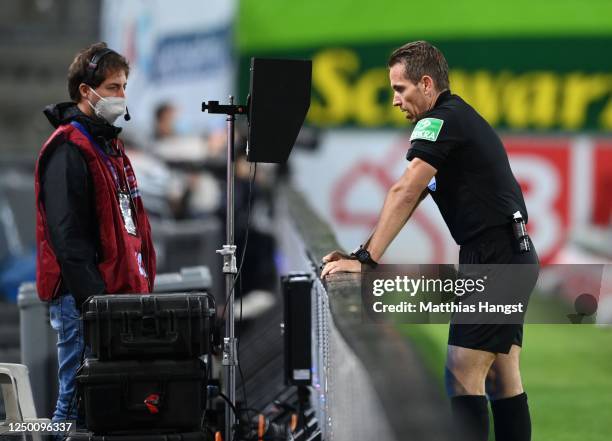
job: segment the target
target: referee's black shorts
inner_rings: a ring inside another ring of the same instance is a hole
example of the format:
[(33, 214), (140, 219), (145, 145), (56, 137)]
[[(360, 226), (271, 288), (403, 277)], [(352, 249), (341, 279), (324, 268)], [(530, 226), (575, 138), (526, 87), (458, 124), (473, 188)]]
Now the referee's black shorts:
[[(459, 260), (461, 273), (461, 265), (488, 264), (529, 264), (534, 266), (540, 263), (532, 242), (530, 252), (520, 253), (510, 223), (506, 226), (494, 227), (483, 232), (475, 239), (461, 246)], [(512, 345), (522, 346), (523, 330), (523, 324), (460, 324), (450, 322), (448, 344), (463, 347), (495, 353), (509, 353)], [(526, 284), (527, 300), (537, 280), (537, 274)]]

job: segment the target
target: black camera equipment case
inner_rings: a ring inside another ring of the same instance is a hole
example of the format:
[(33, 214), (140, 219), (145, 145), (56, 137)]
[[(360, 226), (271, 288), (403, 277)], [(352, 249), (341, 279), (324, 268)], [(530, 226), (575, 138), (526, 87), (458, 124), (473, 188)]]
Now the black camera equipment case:
[(77, 375), (77, 382), (86, 428), (96, 434), (113, 433), (127, 431), (171, 429), (177, 431), (194, 431), (200, 428), (202, 414), (206, 400), (206, 371), (204, 363), (199, 359), (183, 360), (102, 361), (86, 358)]
[(173, 293), (171, 294), (127, 294), (94, 296), (89, 298), (83, 309), (85, 340), (91, 349), (93, 356), (101, 361), (135, 359), (178, 359), (196, 358), (207, 353), (210, 348), (211, 330), (214, 325), (215, 312), (208, 293)]

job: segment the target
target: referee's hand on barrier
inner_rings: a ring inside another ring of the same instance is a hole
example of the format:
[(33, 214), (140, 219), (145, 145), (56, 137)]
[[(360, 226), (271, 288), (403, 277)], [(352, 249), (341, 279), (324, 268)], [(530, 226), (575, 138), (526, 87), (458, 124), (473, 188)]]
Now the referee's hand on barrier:
[(321, 279), (322, 279), (329, 274), (333, 274), (339, 272), (361, 272), (361, 263), (357, 260), (348, 256), (342, 258), (338, 258), (327, 262), (323, 258), (324, 264), (321, 273)]
[(323, 264), (325, 264), (332, 261), (336, 261), (342, 259), (349, 259), (353, 258), (349, 255), (343, 252), (338, 250), (335, 250), (330, 253), (324, 256), (322, 259)]

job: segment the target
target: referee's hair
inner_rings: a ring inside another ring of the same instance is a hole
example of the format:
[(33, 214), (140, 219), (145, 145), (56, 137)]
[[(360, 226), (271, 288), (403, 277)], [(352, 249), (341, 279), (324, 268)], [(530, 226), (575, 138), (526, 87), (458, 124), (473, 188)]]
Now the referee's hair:
[(404, 65), (406, 77), (416, 85), (424, 75), (428, 75), (433, 79), (437, 89), (441, 91), (449, 89), (448, 66), (446, 59), (440, 50), (426, 41), (415, 41), (406, 44), (394, 50), (389, 59), (388, 66), (391, 67), (400, 62)]

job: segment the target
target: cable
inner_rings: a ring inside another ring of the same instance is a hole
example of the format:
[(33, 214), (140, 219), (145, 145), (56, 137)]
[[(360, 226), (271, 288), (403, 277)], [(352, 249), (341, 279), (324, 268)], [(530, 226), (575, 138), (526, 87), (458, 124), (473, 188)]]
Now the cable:
[[(239, 280), (239, 291), (242, 295), (242, 281), (241, 277), (247, 249), (249, 235), (251, 218), (251, 210), (253, 198), (253, 187), (256, 176), (257, 163), (251, 163), (250, 169), (249, 191), (247, 213), (247, 222), (243, 245), (240, 258), (240, 262), (238, 268), (237, 273), (233, 280), (229, 295), (225, 301), (221, 317), (225, 318), (228, 304), (230, 300), (233, 301), (236, 285)], [(239, 360), (239, 337), (237, 342), (236, 361), (239, 370), (243, 390), (243, 394), (245, 405), (248, 410), (246, 392), (243, 375)], [(231, 406), (237, 421), (240, 421), (238, 414), (233, 404), (225, 395), (219, 392), (220, 396)], [(243, 303), (241, 294), (240, 299), (240, 308), (238, 332), (238, 337), (240, 330), (240, 325), (242, 321)], [(236, 437), (237, 431), (234, 431), (234, 438)]]
[[(241, 386), (243, 395), (244, 405), (244, 410), (248, 411), (251, 410), (257, 413), (258, 411), (254, 409), (249, 409), (248, 404), (245, 381), (244, 380), (244, 376), (240, 362), (240, 329), (242, 322), (242, 314), (243, 310), (242, 297), (243, 294), (242, 289), (242, 278), (240, 278), (238, 284), (239, 284), (240, 302), (240, 311), (238, 324), (237, 329), (237, 349), (236, 360), (241, 382)], [(250, 418), (251, 414), (246, 417)], [(244, 411), (241, 408), (240, 411)]]
[(240, 311), (238, 324), (237, 329), (237, 346), (236, 361), (241, 381), (242, 390), (243, 394), (244, 405), (248, 410), (248, 403), (247, 399), (246, 388), (244, 380), (244, 376), (242, 370), (240, 362), (240, 329), (242, 322), (243, 302), (242, 281), (241, 277), (239, 281), (240, 305)]
[[(257, 163), (254, 164), (253, 173), (249, 186), (249, 192), (247, 216), (247, 228), (245, 234), (243, 249), (241, 260), (244, 261), (244, 258), (248, 241), (248, 236), (250, 228), (250, 217), (253, 194), (252, 189), (256, 174), (256, 167)], [(240, 338), (238, 337), (236, 355), (236, 361), (241, 381), (241, 385), (243, 396), (245, 411), (247, 412), (247, 418), (252, 417), (248, 413), (250, 410), (248, 402), (244, 377), (240, 361)], [(240, 273), (239, 285), (240, 301), (240, 312), (238, 326), (238, 336), (240, 335), (240, 329), (242, 324), (243, 302), (242, 277), (242, 273)]]
[(256, 173), (257, 163), (255, 163), (254, 168), (252, 164), (250, 168), (253, 168), (253, 174), (250, 180), (249, 189), (249, 193), (247, 213), (247, 225), (245, 235), (244, 243), (241, 255), (240, 262), (239, 266), (230, 291), (230, 294), (226, 300), (224, 306), (222, 314), (222, 318), (225, 318), (226, 309), (229, 302), (234, 296), (234, 291), (236, 283), (241, 274), (245, 258), (246, 250), (248, 242), (250, 226), (252, 197), (253, 195), (252, 189), (253, 183), (255, 179)]
[[(244, 405), (244, 409), (241, 409), (241, 411), (252, 412), (259, 412), (255, 409), (251, 409), (253, 408), (248, 407), (246, 388), (244, 377), (239, 358), (239, 342), (238, 340), (237, 347), (237, 365), (241, 381), (242, 390), (243, 394)], [(249, 418), (253, 415), (247, 415), (248, 419)]]
[(234, 414), (237, 420), (239, 420), (238, 412), (234, 405), (228, 397), (220, 391), (219, 390), (218, 394), (223, 400), (227, 402)]
[[(236, 418), (237, 423), (235, 424), (239, 425), (241, 422), (239, 415), (240, 412), (250, 411), (254, 411), (254, 409), (247, 408), (245, 409), (237, 410), (233, 404), (226, 395), (219, 391), (218, 394), (230, 407)], [(236, 438), (238, 435), (238, 430), (234, 430), (234, 435), (232, 441), (236, 440)]]
[(239, 414), (237, 410), (234, 405), (225, 394), (220, 391), (218, 391), (218, 396), (222, 398), (230, 407), (232, 411), (237, 419), (239, 418)]
[(257, 163), (251, 163), (251, 168), (253, 169), (253, 173), (250, 180), (249, 187), (249, 193), (247, 213), (247, 225), (245, 235), (244, 243), (241, 255), (240, 262), (237, 272), (232, 284), (229, 295), (225, 302), (222, 314), (222, 318), (224, 318), (226, 313), (227, 306), (229, 302), (234, 296), (234, 291), (236, 283), (241, 274), (245, 258), (246, 250), (248, 242), (250, 226), (251, 216), (251, 208), (253, 196), (253, 185), (255, 180), (257, 167)]

